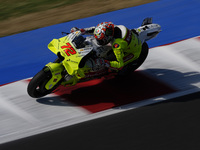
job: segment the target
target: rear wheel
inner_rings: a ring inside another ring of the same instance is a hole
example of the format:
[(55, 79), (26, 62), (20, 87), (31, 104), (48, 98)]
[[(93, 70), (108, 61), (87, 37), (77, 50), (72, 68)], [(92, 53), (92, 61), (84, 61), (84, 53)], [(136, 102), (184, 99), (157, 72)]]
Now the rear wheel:
[(45, 72), (44, 70), (46, 69), (44, 69), (42, 70), (35, 75), (29, 83), (28, 86), (27, 91), (30, 96), (34, 98), (37, 98), (42, 97), (46, 95), (51, 93), (54, 90), (60, 85), (61, 81), (56, 84), (52, 89), (48, 90), (45, 87), (46, 83), (50, 80), (52, 76), (50, 71)]

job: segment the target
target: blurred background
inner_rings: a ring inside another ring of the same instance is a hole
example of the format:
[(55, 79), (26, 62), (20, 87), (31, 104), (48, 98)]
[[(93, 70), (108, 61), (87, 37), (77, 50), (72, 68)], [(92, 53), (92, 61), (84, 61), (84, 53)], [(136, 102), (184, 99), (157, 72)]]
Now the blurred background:
[[(199, 91), (200, 87), (200, 53), (199, 49), (200, 45), (199, 29), (200, 17), (200, 0), (161, 0), (154, 2), (155, 0), (64, 0), (0, 0), (0, 43), (1, 47), (0, 52), (0, 104), (0, 143), (5, 142), (32, 135), (37, 134), (41, 131), (45, 132), (48, 128), (49, 130), (57, 126), (69, 124), (80, 120), (85, 117), (89, 116), (91, 112), (87, 111), (81, 106), (102, 109), (98, 104), (105, 104), (105, 106), (113, 107), (114, 111), (126, 109), (125, 107), (115, 108), (114, 105), (124, 103), (126, 99), (134, 102), (137, 98), (143, 101), (146, 97), (153, 98), (157, 102), (172, 98), (174, 93), (170, 96), (162, 95), (156, 98), (155, 95), (160, 94), (157, 89), (163, 92), (166, 88), (158, 86), (157, 82), (162, 83), (176, 90), (175, 96), (180, 96)], [(27, 93), (28, 78), (32, 77), (48, 63), (55, 60), (57, 56), (48, 50), (47, 46), (52, 39), (62, 37), (61, 31), (69, 32), (72, 27), (76, 26), (81, 28), (93, 26), (102, 21), (111, 21), (116, 24), (122, 24), (131, 29), (140, 26), (145, 17), (153, 17), (153, 22), (161, 25), (162, 31), (157, 38), (147, 42), (151, 49), (147, 59), (130, 81), (128, 77), (125, 82), (121, 82), (114, 80), (99, 83), (95, 86), (89, 85), (74, 90), (72, 94), (64, 93), (52, 96), (48, 99), (42, 99), (36, 100), (29, 97)], [(120, 149), (130, 149), (123, 146), (139, 147), (139, 149), (164, 149), (181, 149), (180, 146), (190, 149), (197, 149), (196, 145), (199, 144), (199, 108), (199, 93), (196, 100), (185, 97), (181, 100), (163, 103), (163, 107), (157, 108), (161, 105), (147, 106), (137, 110), (131, 114), (125, 114), (119, 120), (115, 116), (114, 122), (107, 123), (103, 119), (101, 128), (100, 123), (83, 126), (83, 137), (79, 137), (77, 130), (80, 126), (73, 130), (63, 132), (49, 141), (49, 134), (40, 138), (30, 139), (31, 142), (18, 142), (23, 146), (13, 149), (35, 149), (38, 139), (42, 144), (46, 144), (44, 149), (51, 149), (56, 147), (58, 142), (60, 147), (66, 146), (67, 141), (67, 148), (77, 146), (91, 146), (91, 143), (97, 147), (102, 149), (102, 143), (119, 148), (120, 145), (124, 147)], [(130, 86), (137, 89), (137, 91), (131, 89)], [(108, 92), (110, 94), (107, 98), (105, 96)], [(88, 136), (91, 131), (94, 135)], [(98, 134), (96, 129), (101, 129)], [(107, 121), (112, 119), (106, 117)], [(85, 100), (80, 102), (80, 98)], [(95, 129), (91, 130), (92, 125)], [(128, 90), (124, 90), (126, 86)]]
[(82, 18), (88, 17), (99, 14), (112, 11), (121, 9), (135, 6), (147, 3), (157, 1), (155, 0), (99, 0), (0, 0), (0, 37), (2, 37), (18, 33), (35, 29), (52, 25), (69, 21)]

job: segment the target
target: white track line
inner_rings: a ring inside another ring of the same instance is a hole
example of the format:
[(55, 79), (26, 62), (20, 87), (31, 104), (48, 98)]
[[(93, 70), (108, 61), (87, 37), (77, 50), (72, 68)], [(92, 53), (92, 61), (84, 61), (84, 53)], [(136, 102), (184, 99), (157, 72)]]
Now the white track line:
[(19, 116), (20, 118), (24, 119), (29, 122), (33, 124), (38, 123), (39, 121), (39, 120), (35, 118), (31, 115), (29, 114), (25, 111), (10, 102), (9, 99), (6, 98), (1, 95), (1, 92), (0, 95), (0, 104), (2, 107), (15, 115)]

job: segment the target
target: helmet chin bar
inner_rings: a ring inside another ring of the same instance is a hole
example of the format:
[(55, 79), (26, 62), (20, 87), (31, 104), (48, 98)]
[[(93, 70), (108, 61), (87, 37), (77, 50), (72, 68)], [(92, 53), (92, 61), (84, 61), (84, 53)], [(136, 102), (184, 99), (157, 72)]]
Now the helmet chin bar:
[(100, 40), (96, 39), (97, 40), (97, 44), (100, 45), (107, 45), (111, 40), (111, 38), (107, 39), (109, 40), (103, 39)]

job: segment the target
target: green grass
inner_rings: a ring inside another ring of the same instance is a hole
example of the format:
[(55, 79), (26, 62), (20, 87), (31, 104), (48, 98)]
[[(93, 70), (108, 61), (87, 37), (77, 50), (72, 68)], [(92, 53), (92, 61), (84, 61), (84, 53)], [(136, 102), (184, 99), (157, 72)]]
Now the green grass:
[(16, 17), (31, 13), (36, 12), (42, 11), (58, 7), (68, 5), (78, 2), (82, 0), (0, 0), (0, 20), (5, 20), (12, 17)]

